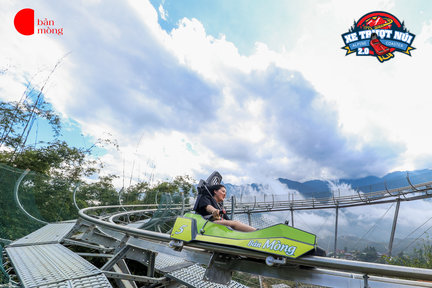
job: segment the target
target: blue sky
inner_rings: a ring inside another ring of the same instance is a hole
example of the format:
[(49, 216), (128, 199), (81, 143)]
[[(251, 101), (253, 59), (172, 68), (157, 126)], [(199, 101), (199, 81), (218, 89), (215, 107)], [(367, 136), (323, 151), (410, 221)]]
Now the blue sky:
[[(69, 119), (68, 121), (63, 121), (62, 126), (61, 135), (59, 135), (59, 139), (67, 142), (71, 146), (79, 148), (87, 149), (93, 146), (97, 139), (89, 135), (83, 135), (80, 124), (74, 121)], [(53, 133), (51, 127), (48, 122), (44, 119), (35, 119), (32, 129), (27, 142), (30, 145), (38, 147), (53, 140)], [(99, 157), (104, 155), (108, 152), (102, 147), (96, 146), (92, 148), (92, 153), (95, 157)]]
[[(343, 1), (141, 1), (59, 1), (22, 1), (6, 1), (0, 9), (0, 14), (6, 23), (13, 23), (13, 16), (24, 7), (34, 8), (36, 18), (55, 20), (55, 27), (64, 29), (64, 35), (20, 35), (11, 24), (0, 27), (2, 38), (0, 68), (7, 71), (0, 76), (0, 98), (13, 101), (22, 93), (24, 80), (32, 78), (36, 87), (60, 59), (64, 58), (48, 84), (44, 95), (66, 122), (64, 136), (71, 144), (88, 146), (92, 142), (109, 134), (119, 142), (120, 150), (108, 148), (102, 153), (107, 173), (122, 174), (123, 169), (141, 179), (151, 171), (161, 180), (186, 173), (200, 179), (213, 170), (220, 170), (228, 181), (237, 184), (264, 181), (281, 177), (295, 180), (326, 179), (372, 175), (381, 176), (391, 171), (431, 168), (432, 154), (429, 149), (432, 139), (428, 134), (429, 110), (432, 100), (429, 96), (428, 71), (432, 53), (432, 5), (427, 1), (364, 1), (360, 3)], [(345, 56), (341, 34), (347, 32), (353, 21), (372, 11), (386, 11), (398, 17), (416, 37), (412, 57), (397, 53), (394, 59), (382, 64), (372, 57)], [(39, 122), (38, 136), (44, 135), (44, 124)]]
[(299, 11), (307, 9), (308, 4), (312, 1), (287, 1), (283, 0), (267, 1), (249, 1), (245, 0), (235, 1), (224, 0), (218, 1), (207, 0), (203, 1), (190, 0), (184, 1), (168, 1), (154, 0), (150, 2), (158, 10), (162, 6), (166, 14), (165, 20), (160, 16), (158, 22), (164, 30), (168, 32), (177, 27), (179, 21), (185, 17), (190, 19), (195, 18), (199, 20), (205, 28), (207, 33), (217, 38), (221, 35), (225, 36), (226, 40), (234, 43), (241, 54), (249, 55), (253, 52), (256, 41), (266, 43), (271, 50), (281, 51), (283, 47), (290, 48), (294, 42), (290, 40), (296, 38), (297, 29), (289, 29), (299, 20), (300, 16)]
[[(240, 0), (236, 1), (223, 0), (215, 1), (207, 0), (203, 1), (191, 0), (180, 1), (166, 0), (150, 0), (151, 4), (158, 10), (162, 7), (165, 16), (160, 15), (158, 22), (163, 29), (169, 32), (176, 28), (180, 20), (184, 18), (195, 18), (199, 20), (206, 30), (207, 34), (217, 37), (224, 35), (226, 40), (234, 43), (241, 54), (250, 55), (253, 51), (256, 41), (266, 43), (269, 48), (279, 52), (283, 49), (290, 49), (298, 37), (299, 29), (295, 28), (301, 20), (302, 14), (298, 11), (306, 11), (317, 4), (322, 3), (333, 3), (329, 0), (317, 1), (306, 0), (302, 1), (295, 1), (277, 0), (265, 2), (261, 1)], [(432, 7), (428, 0), (407, 2), (400, 0), (393, 3), (391, 11), (396, 15), (402, 15), (406, 17), (399, 19), (411, 23), (408, 28), (415, 31), (421, 30), (422, 23), (429, 21), (432, 11)], [(308, 27), (316, 27), (322, 24), (311, 17)], [(361, 15), (353, 16), (353, 20), (357, 20)], [(387, 1), (381, 1), (385, 7)], [(366, 1), (364, 7), (369, 6)], [(339, 2), (333, 2), (335, 6)]]

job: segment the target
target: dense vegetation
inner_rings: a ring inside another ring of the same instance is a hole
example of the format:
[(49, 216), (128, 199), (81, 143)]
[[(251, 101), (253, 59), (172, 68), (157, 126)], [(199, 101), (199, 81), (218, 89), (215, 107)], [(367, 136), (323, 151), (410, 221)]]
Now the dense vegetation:
[(388, 264), (403, 266), (413, 267), (424, 268), (432, 269), (432, 246), (430, 241), (424, 241), (420, 248), (414, 248), (409, 254), (407, 253), (401, 252), (397, 255), (392, 257), (387, 256), (377, 252), (376, 248), (372, 246), (366, 246), (363, 250), (359, 251), (353, 251), (349, 253), (343, 253), (348, 250), (346, 248), (338, 253), (337, 257), (346, 259), (366, 262), (370, 262)]
[(391, 258), (385, 258), (389, 264), (405, 266), (432, 269), (432, 245), (428, 242), (424, 242), (421, 248), (414, 250), (412, 255), (407, 255), (402, 252), (395, 257)]
[[(77, 211), (73, 202), (73, 191), (78, 188), (77, 204), (80, 208), (97, 205), (111, 205), (119, 204), (119, 192), (113, 183), (117, 175), (99, 176), (103, 165), (99, 159), (93, 155), (93, 150), (96, 146), (117, 145), (110, 139), (99, 139), (90, 148), (82, 147), (73, 147), (60, 139), (62, 128), (60, 118), (44, 99), (42, 90), (36, 91), (29, 86), (19, 101), (15, 102), (0, 101), (0, 208), (2, 212), (0, 216), (0, 242), (6, 239), (17, 239), (42, 226), (42, 224), (30, 219), (19, 210), (13, 196), (15, 187), (20, 176), (28, 169), (29, 173), (24, 178), (19, 187), (19, 197), (22, 204), (29, 213), (39, 219), (49, 222), (73, 219), (77, 218)], [(146, 182), (141, 182), (122, 189), (121, 198), (122, 204), (143, 204), (156, 203), (164, 193), (173, 193), (179, 190), (189, 192), (192, 188), (193, 179), (187, 176), (180, 176), (169, 182), (162, 182), (152, 185)], [(45, 142), (34, 140), (30, 137), (33, 124), (38, 121), (42, 121), (49, 124), (52, 129), (51, 141)]]

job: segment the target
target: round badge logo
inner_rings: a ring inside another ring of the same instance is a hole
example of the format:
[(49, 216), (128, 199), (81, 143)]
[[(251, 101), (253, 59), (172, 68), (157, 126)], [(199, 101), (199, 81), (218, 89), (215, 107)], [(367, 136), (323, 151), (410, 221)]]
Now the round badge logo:
[(415, 49), (412, 45), (415, 35), (409, 32), (404, 23), (399, 21), (395, 16), (389, 13), (380, 11), (375, 11), (362, 16), (358, 21), (354, 21), (353, 25), (348, 32), (341, 35), (345, 45), (342, 49), (346, 50), (346, 56), (354, 53), (358, 56), (369, 56), (376, 57), (382, 63), (394, 58), (396, 51), (411, 56), (410, 51)]

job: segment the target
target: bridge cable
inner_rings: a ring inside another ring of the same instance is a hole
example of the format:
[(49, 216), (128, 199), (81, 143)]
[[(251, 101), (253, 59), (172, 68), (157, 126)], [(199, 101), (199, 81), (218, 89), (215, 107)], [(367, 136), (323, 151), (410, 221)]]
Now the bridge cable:
[(327, 223), (330, 218), (331, 217), (324, 217), (325, 219), (320, 226), (320, 228), (316, 234), (319, 235), (321, 231)]
[(308, 226), (306, 227), (310, 230), (308, 231), (312, 231), (315, 229), (313, 229), (306, 223), (307, 222), (302, 219), (304, 218), (302, 218), (300, 213), (298, 213), (297, 212), (296, 217), (298, 217), (305, 226)]
[(432, 226), (430, 227), (426, 230), (419, 236), (414, 240), (407, 246), (403, 249), (405, 250), (408, 249), (410, 246), (418, 240), (419, 240), (420, 237), (432, 228)]
[(430, 218), (426, 220), (426, 221), (411, 232), (407, 234), (407, 236), (398, 242), (400, 243), (407, 239), (407, 238), (413, 234), (428, 222), (432, 219), (432, 217), (430, 217)]
[[(421, 236), (424, 236), (422, 235), (427, 233), (425, 232), (428, 232), (432, 227), (431, 225), (428, 229), (427, 229), (414, 240), (403, 249), (401, 250), (404, 251), (407, 249), (418, 240), (419, 240)], [(428, 221), (431, 219), (428, 219), (425, 223), (420, 226), (422, 226)]]
[(385, 213), (381, 216), (379, 220), (375, 222), (375, 224), (362, 236), (359, 240), (358, 239), (354, 245), (353, 244), (354, 249), (357, 248), (358, 243), (366, 237), (366, 235), (370, 233), (373, 229), (375, 229), (378, 224), (386, 215), (389, 211), (394, 205), (394, 203), (392, 203)]

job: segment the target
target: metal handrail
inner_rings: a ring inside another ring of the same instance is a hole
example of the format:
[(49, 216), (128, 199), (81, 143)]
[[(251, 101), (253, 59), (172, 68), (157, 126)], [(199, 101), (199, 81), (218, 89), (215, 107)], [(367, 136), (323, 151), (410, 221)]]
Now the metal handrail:
[[(334, 197), (315, 198), (277, 201), (278, 203), (277, 208), (272, 211), (280, 211), (293, 209), (294, 210), (324, 209), (335, 208), (337, 202), (338, 208), (350, 207), (374, 204), (379, 204), (395, 202), (400, 195), (402, 195), (405, 201), (415, 200), (432, 197), (432, 194), (427, 193), (432, 188), (431, 186), (432, 182), (426, 182), (420, 184), (409, 186), (392, 189), (388, 189), (380, 191), (372, 192), (367, 194), (367, 199), (363, 199), (359, 192), (358, 195), (349, 195)], [(236, 204), (240, 213), (243, 207), (253, 207), (250, 212), (265, 211), (265, 210), (261, 208), (266, 206), (264, 202), (257, 201), (255, 196), (253, 202), (244, 202)], [(411, 194), (417, 193), (419, 192), (424, 192), (424, 195), (414, 195), (411, 197), (407, 197)], [(329, 205), (329, 203), (333, 203), (333, 205)]]
[(14, 194), (15, 200), (18, 206), (23, 213), (30, 218), (42, 224), (48, 224), (48, 222), (41, 220), (33, 216), (25, 210), (21, 203), (19, 199), (18, 193), (19, 187), (23, 179), (30, 171), (29, 169), (26, 169), (19, 178), (16, 183), (14, 189)]
[[(295, 259), (288, 259), (287, 264), (306, 265), (306, 266), (352, 272), (388, 277), (396, 277), (404, 279), (427, 280), (432, 280), (432, 269), (416, 268), (364, 262), (315, 256), (306, 256)], [(117, 205), (115, 206), (106, 206), (85, 208), (79, 211), (79, 216), (84, 220), (91, 223), (132, 236), (152, 241), (156, 241), (169, 242), (171, 239), (169, 234), (139, 229), (120, 225), (89, 216), (86, 213), (100, 209), (107, 209), (120, 208), (121, 206)], [(220, 244), (201, 242), (193, 242), (185, 243), (184, 246), (206, 250), (210, 253), (216, 252), (233, 255), (241, 255), (248, 258), (261, 259), (265, 259), (268, 255), (264, 253), (235, 247), (231, 247)], [(276, 269), (283, 269), (283, 266)]]
[(78, 182), (77, 181), (75, 188), (73, 192), (73, 201), (74, 205), (79, 212), (80, 209), (77, 203), (76, 198), (76, 194), (77, 190), (79, 187), (80, 183)]

